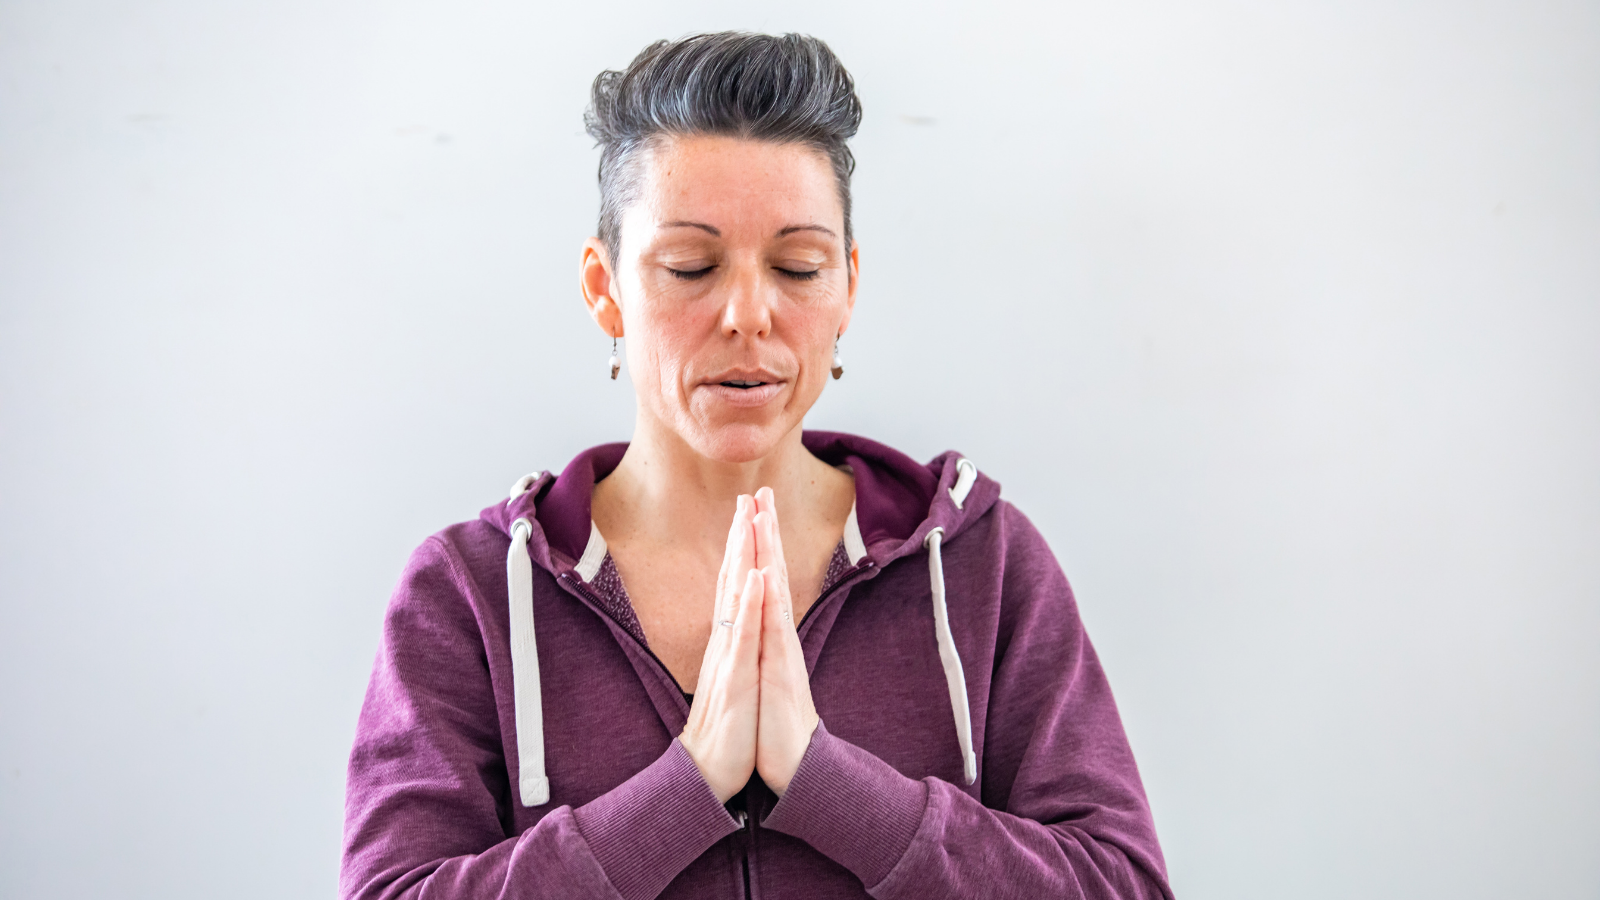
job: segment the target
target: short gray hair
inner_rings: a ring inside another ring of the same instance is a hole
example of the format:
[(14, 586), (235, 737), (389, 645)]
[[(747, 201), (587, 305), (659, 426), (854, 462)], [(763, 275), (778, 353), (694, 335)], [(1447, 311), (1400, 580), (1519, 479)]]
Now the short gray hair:
[(832, 167), (843, 212), (844, 244), (847, 253), (852, 241), (850, 182), (855, 163), (847, 143), (859, 128), (862, 111), (851, 76), (825, 42), (810, 36), (718, 32), (650, 44), (623, 71), (605, 70), (593, 82), (590, 105), (584, 117), (587, 132), (601, 148), (599, 179), (601, 198), (598, 233), (613, 261), (618, 258), (622, 212), (637, 198), (639, 153), (663, 136), (723, 135), (779, 143), (802, 143), (825, 153)]

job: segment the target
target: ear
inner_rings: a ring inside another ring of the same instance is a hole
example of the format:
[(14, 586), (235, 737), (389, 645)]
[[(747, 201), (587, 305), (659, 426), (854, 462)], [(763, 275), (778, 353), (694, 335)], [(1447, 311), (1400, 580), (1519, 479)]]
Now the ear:
[(848, 272), (848, 283), (846, 309), (837, 334), (842, 337), (849, 325), (853, 314), (859, 282), (859, 242), (852, 239), (847, 262)]
[(590, 315), (608, 336), (618, 338), (623, 336), (623, 321), (621, 311), (616, 301), (614, 287), (616, 283), (606, 247), (597, 237), (589, 237), (583, 245), (580, 267), (580, 288)]

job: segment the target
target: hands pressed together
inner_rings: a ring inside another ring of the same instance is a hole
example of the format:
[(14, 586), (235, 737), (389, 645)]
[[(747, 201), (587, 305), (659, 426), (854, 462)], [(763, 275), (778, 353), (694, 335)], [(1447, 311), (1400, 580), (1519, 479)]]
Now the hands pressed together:
[(818, 723), (798, 634), (772, 491), (763, 487), (753, 495), (739, 496), (718, 581), (713, 625), (681, 742), (720, 801), (725, 802), (744, 788), (754, 770), (779, 797), (785, 793)]

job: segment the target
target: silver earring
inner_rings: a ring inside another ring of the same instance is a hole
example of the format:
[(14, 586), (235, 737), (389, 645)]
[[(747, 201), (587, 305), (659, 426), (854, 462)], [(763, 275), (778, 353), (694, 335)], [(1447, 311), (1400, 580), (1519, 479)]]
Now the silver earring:
[(836, 338), (835, 348), (832, 361), (831, 373), (834, 380), (840, 379), (844, 372), (843, 362), (838, 347), (838, 338)]
[(617, 338), (613, 337), (613, 347), (609, 362), (610, 380), (616, 380), (620, 371), (621, 363), (617, 350)]

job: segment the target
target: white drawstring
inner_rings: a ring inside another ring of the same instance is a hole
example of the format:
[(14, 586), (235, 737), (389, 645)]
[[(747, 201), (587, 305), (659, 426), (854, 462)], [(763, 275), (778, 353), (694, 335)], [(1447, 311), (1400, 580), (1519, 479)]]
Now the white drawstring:
[[(519, 792), (522, 804), (527, 807), (539, 806), (549, 802), (549, 782), (546, 774), (539, 661), (534, 628), (532, 563), (526, 548), (533, 528), (528, 518), (518, 518), (511, 526), (511, 542), (507, 558), (507, 574), (513, 690), (519, 769)], [(520, 478), (511, 491), (511, 501), (516, 499), (539, 477), (537, 473)]]
[(532, 586), (532, 565), (526, 548), (532, 526), (526, 518), (519, 518), (512, 524), (512, 540), (507, 559), (511, 655), (516, 729), (520, 772), (519, 785), (522, 804), (528, 807), (541, 805), (549, 801), (549, 784), (546, 775), (539, 662), (534, 629)]
[(965, 500), (975, 483), (977, 474), (977, 467), (971, 461), (963, 457), (957, 461), (957, 478), (950, 491), (951, 496), (958, 511), (963, 508)]
[(509, 493), (507, 504), (508, 505), (519, 497), (522, 493), (526, 492), (531, 485), (542, 476), (543, 472), (533, 472), (525, 475), (519, 478), (513, 485)]
[[(972, 739), (971, 717), (963, 668), (949, 623), (948, 608), (942, 565), (943, 527), (934, 527), (923, 542), (929, 553), (929, 577), (934, 606), (935, 634), (942, 667), (945, 675), (963, 764), (965, 784), (974, 784), (976, 777), (976, 760)], [(977, 467), (969, 460), (961, 457), (957, 462), (957, 478), (949, 492), (956, 508), (960, 510), (976, 481)]]
[(941, 547), (944, 531), (943, 527), (936, 527), (926, 536), (925, 545), (929, 554), (929, 575), (934, 606), (935, 632), (941, 664), (945, 675), (963, 764), (963, 772), (966, 784), (974, 784), (976, 777), (976, 760), (973, 748), (971, 718), (962, 663), (955, 647), (949, 621), (942, 565)]

